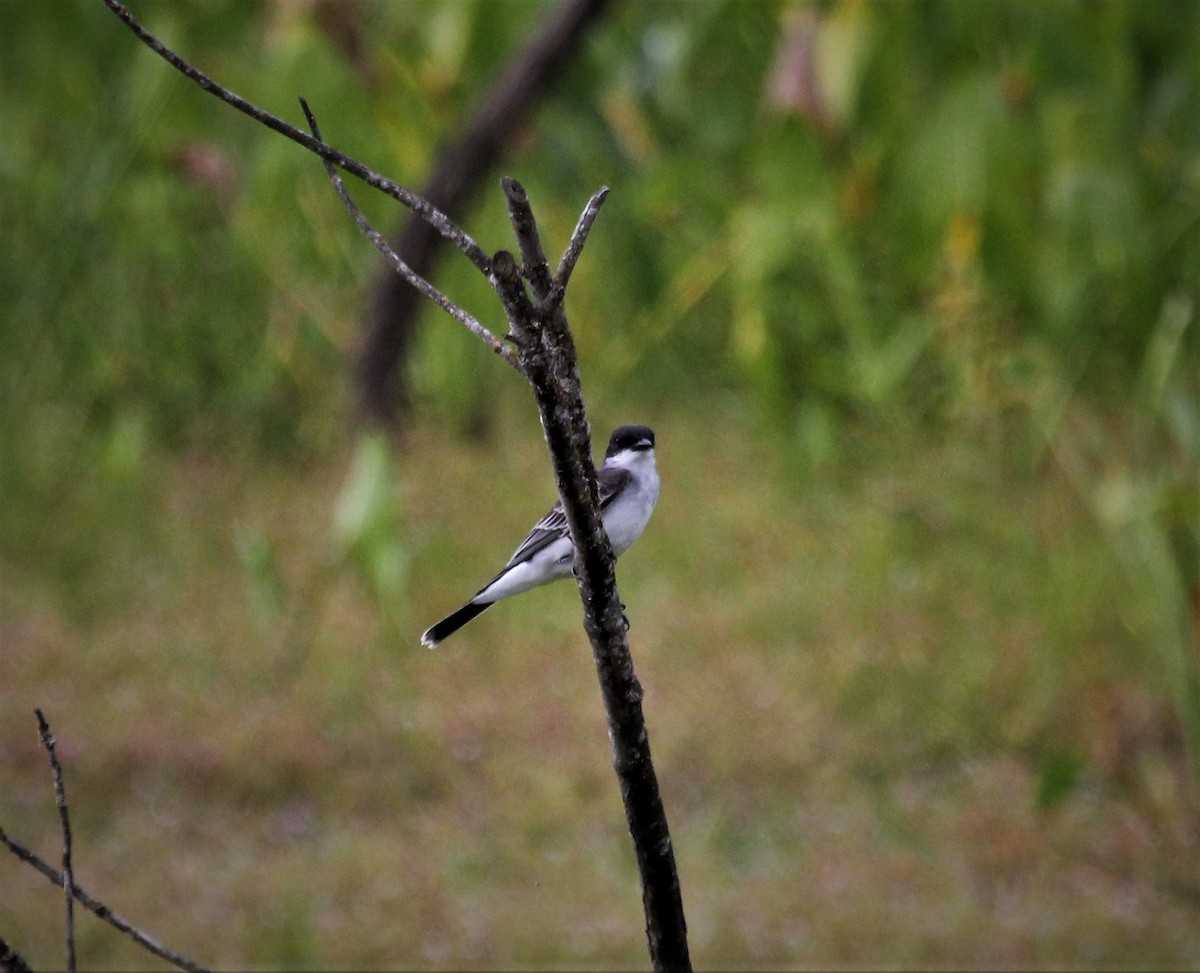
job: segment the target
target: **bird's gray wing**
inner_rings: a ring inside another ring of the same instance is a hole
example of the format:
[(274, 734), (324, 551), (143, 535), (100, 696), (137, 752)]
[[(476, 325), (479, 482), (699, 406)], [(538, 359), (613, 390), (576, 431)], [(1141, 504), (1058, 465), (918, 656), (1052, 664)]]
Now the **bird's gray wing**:
[(506, 565), (506, 569), (529, 559), (557, 540), (569, 534), (565, 514), (560, 503), (556, 503), (535, 525), (525, 539), (513, 554)]
[[(554, 542), (570, 534), (565, 514), (560, 501), (533, 527), (529, 534), (509, 559), (506, 569), (531, 558)], [(627, 469), (602, 467), (598, 472), (599, 504), (601, 513), (607, 508), (632, 476)]]
[(598, 471), (599, 507), (602, 513), (629, 482), (632, 475), (627, 469), (620, 467), (603, 467)]

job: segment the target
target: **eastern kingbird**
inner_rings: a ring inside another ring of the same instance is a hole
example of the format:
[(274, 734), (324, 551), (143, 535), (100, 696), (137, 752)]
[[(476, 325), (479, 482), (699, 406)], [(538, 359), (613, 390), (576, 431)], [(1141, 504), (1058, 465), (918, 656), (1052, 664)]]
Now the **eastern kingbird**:
[[(658, 497), (659, 479), (655, 463), (653, 430), (643, 425), (624, 425), (612, 433), (602, 466), (597, 472), (601, 518), (615, 554), (622, 555), (641, 534), (648, 522)], [(574, 550), (565, 516), (560, 501), (534, 527), (499, 574), (464, 605), (428, 629), (422, 636), (422, 644), (432, 649), (497, 601), (573, 574)]]

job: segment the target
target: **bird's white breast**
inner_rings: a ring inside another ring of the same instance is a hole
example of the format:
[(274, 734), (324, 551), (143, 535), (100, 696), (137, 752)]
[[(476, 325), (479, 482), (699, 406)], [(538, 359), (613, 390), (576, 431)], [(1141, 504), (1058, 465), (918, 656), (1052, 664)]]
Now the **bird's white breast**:
[(615, 554), (619, 556), (625, 552), (643, 532), (655, 507), (659, 491), (659, 482), (653, 450), (633, 454), (630, 460), (623, 465), (633, 474), (633, 478), (626, 487), (623, 495), (613, 502), (604, 514), (603, 521)]

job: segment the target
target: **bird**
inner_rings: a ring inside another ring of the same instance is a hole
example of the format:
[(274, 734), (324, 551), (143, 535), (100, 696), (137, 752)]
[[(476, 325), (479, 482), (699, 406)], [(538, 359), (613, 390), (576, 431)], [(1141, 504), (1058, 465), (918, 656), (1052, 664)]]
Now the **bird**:
[[(646, 425), (622, 425), (613, 431), (606, 450), (604, 463), (597, 472), (600, 515), (615, 555), (619, 557), (637, 540), (646, 527), (657, 501), (660, 483), (655, 460), (655, 433)], [(565, 515), (560, 500), (538, 521), (498, 574), (462, 606), (426, 630), (421, 637), (422, 645), (432, 649), (498, 601), (573, 575), (574, 549)]]

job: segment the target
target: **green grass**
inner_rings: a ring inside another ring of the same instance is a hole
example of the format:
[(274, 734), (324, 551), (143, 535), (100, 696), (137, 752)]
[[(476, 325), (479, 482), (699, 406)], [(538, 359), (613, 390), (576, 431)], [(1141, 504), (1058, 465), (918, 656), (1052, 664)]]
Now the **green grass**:
[[(334, 560), (333, 510), (348, 471), (349, 451), (288, 465), (209, 455), (146, 458), (151, 471), (117, 532), (88, 533), (105, 512), (67, 503), (62, 522), (24, 528), (74, 538), (77, 556), (41, 563), (1, 561), (0, 823), (53, 861), (59, 843), (48, 767), (37, 746), (32, 708), (44, 708), (60, 741), (74, 821), (77, 881), (176, 949), (218, 967), (355, 968), (644, 967), (641, 903), (576, 596), (565, 583), (493, 609), (434, 654), (419, 648), (418, 632), (477, 586), (552, 496), (538, 435), (519, 423), (503, 445), (449, 443), (441, 430), (419, 426), (395, 458), (392, 496), (410, 572), (403, 595), (382, 608), (353, 567)], [(1155, 608), (1128, 578), (1071, 478), (993, 429), (963, 421), (930, 434), (858, 427), (820, 472), (793, 467), (753, 422), (716, 403), (703, 423), (686, 414), (654, 415), (665, 487), (654, 522), (619, 571), (698, 966), (1193, 966), (1200, 962), (1194, 829), (1171, 689), (1128, 617)], [(0, 858), (0, 931), (37, 968), (61, 962), (60, 895), (28, 867)], [(157, 966), (87, 916), (78, 920), (82, 963), (95, 969)], [(257, 530), (277, 569), (283, 617), (256, 602), (236, 537)]]

